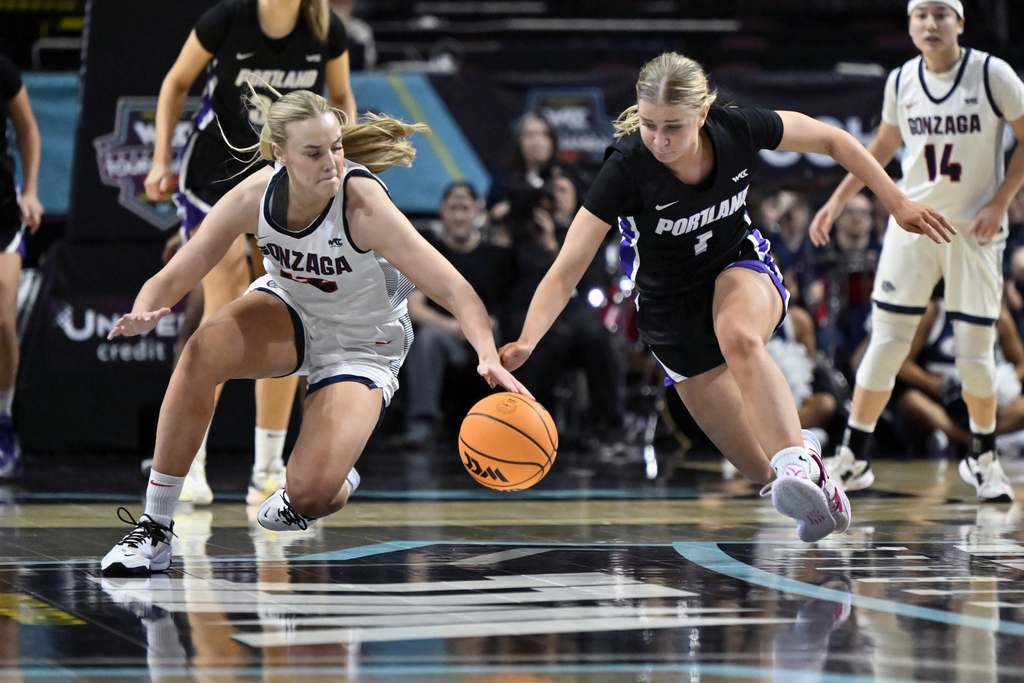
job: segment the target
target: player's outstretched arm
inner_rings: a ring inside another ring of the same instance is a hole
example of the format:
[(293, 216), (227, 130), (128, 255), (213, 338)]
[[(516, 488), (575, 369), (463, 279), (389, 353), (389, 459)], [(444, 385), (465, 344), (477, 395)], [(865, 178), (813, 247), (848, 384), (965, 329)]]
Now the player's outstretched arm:
[[(812, 243), (818, 247), (828, 243), (830, 230), (845, 206), (846, 202), (864, 187), (864, 183), (853, 174), (848, 174), (839, 184), (829, 199), (816, 214), (813, 219), (809, 231)], [(898, 127), (882, 122), (876, 135), (867, 147), (867, 151), (884, 168), (893, 158), (896, 151), (902, 143), (902, 137)]]
[(379, 183), (369, 178), (356, 177), (349, 179), (346, 192), (347, 218), (352, 241), (360, 250), (374, 250), (407, 277), (420, 291), (454, 315), (466, 338), (478, 354), (478, 372), (492, 388), (498, 385), (533, 398), (532, 394), (501, 365), (494, 341), (490, 319), (483, 303), (473, 288), (451, 264), (420, 235), (393, 203)]
[(992, 199), (980, 209), (967, 233), (982, 240), (989, 240), (997, 234), (1007, 213), (1011, 202), (1024, 183), (1024, 116), (1009, 123), (1018, 140), (1018, 144), (1007, 167), (1005, 176)]
[(810, 152), (828, 154), (870, 188), (881, 200), (900, 226), (909, 232), (925, 235), (937, 243), (950, 242), (956, 231), (937, 211), (921, 204), (910, 201), (896, 185), (873, 156), (847, 132), (796, 112), (778, 111), (784, 123), (783, 137), (778, 149), (788, 151)]
[(144, 182), (148, 198), (155, 201), (162, 199), (164, 195), (174, 189), (175, 181), (171, 169), (172, 156), (171, 145), (174, 131), (179, 120), (190, 88), (198, 76), (214, 56), (202, 46), (193, 29), (188, 37), (177, 59), (161, 85), (157, 107), (153, 165)]
[(511, 370), (519, 368), (528, 358), (564, 308), (574, 290), (600, 247), (610, 226), (585, 208), (581, 208), (576, 215), (555, 261), (539, 285), (532, 299), (519, 340), (505, 345), (500, 351), (502, 364)]
[(38, 198), (38, 178), (41, 155), (41, 141), (38, 125), (33, 113), (27, 89), (24, 84), (17, 94), (8, 103), (8, 113), (13, 125), (22, 166), (23, 184), (20, 200), (23, 221), (33, 234), (39, 227), (44, 209)]
[(160, 319), (169, 313), (171, 308), (196, 286), (225, 255), (233, 242), (239, 235), (256, 230), (263, 191), (273, 171), (267, 167), (246, 179), (217, 202), (204, 220), (202, 226), (159, 272), (145, 283), (135, 301), (132, 312), (120, 318), (107, 337), (111, 339), (120, 334), (131, 336), (148, 332), (155, 328)]

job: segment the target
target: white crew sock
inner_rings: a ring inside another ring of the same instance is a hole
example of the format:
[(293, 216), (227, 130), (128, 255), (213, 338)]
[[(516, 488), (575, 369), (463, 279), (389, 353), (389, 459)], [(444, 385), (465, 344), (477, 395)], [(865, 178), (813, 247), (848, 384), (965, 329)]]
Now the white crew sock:
[(349, 497), (353, 494), (358, 487), (361, 481), (361, 478), (355, 468), (352, 468), (346, 478), (346, 482), (348, 483), (349, 491)]
[(272, 465), (280, 465), (274, 469), (283, 468), (283, 454), (287, 430), (272, 430), (256, 427), (254, 439), (255, 445), (255, 458), (253, 468), (253, 473), (269, 470)]
[(849, 418), (847, 422), (847, 425), (863, 432), (872, 433), (875, 431), (877, 425), (877, 421), (872, 423), (861, 423)]
[(0, 390), (0, 416), (9, 416), (11, 413), (14, 394), (14, 386), (6, 390)]
[(169, 525), (173, 517), (173, 513), (186, 477), (176, 477), (159, 473), (154, 468), (151, 472), (146, 495), (146, 507), (145, 514), (160, 524)]
[(971, 432), (976, 434), (987, 435), (995, 432), (996, 423), (994, 420), (988, 427), (983, 427), (974, 421), (974, 419), (969, 417), (969, 427)]
[(785, 476), (787, 467), (791, 465), (796, 465), (806, 473), (808, 479), (814, 483), (819, 483), (821, 478), (821, 471), (817, 463), (807, 452), (803, 447), (790, 447), (780, 451), (773, 456), (770, 463), (775, 471), (777, 477)]

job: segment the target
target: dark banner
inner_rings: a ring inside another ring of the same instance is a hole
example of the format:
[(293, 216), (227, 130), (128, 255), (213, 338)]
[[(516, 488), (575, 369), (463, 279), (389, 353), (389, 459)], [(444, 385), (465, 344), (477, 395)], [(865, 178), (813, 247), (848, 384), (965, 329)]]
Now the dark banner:
[[(68, 225), (68, 237), (74, 244), (100, 241), (125, 242), (161, 242), (167, 237), (162, 232), (175, 225), (172, 204), (148, 202), (140, 183), (150, 168), (154, 128), (153, 115), (160, 86), (198, 18), (215, 0), (177, 0), (173, 2), (134, 2), (130, 0), (89, 1), (84, 39), (79, 126), (77, 131)], [(196, 87), (202, 86), (202, 74)]]

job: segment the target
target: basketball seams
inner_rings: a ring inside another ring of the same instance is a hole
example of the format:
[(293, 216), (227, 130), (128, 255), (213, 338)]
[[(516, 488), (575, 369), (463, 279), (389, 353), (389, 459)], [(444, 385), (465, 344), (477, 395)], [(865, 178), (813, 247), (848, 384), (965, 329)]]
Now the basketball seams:
[[(547, 460), (547, 466), (551, 466), (552, 459), (544, 447), (531, 436), (521, 429), (503, 420), (485, 413), (474, 413), (472, 412), (467, 415), (467, 419), (474, 416), (484, 417), (499, 423), (517, 432), (534, 444), (545, 456)], [(548, 429), (545, 424), (545, 431)]]
[[(557, 445), (552, 438), (550, 431), (547, 424), (547, 420), (544, 419), (544, 415), (530, 402), (523, 401), (522, 403), (531, 409), (537, 415), (545, 429), (545, 432), (553, 449), (557, 450)], [(546, 409), (544, 412), (547, 413)]]
[(469, 444), (463, 439), (460, 437), (460, 443), (468, 449), (481, 456), (500, 463), (526, 466), (527, 465), (538, 466), (542, 471), (546, 469), (546, 466), (539, 463), (528, 461), (519, 461), (505, 460), (491, 455), (477, 449)]

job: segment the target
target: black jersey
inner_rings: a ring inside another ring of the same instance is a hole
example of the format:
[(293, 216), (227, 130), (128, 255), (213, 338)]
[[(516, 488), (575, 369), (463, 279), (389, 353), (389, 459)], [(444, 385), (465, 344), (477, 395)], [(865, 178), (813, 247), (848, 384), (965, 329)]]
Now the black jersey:
[(235, 147), (247, 147), (257, 142), (259, 129), (263, 123), (263, 114), (257, 109), (247, 110), (242, 100), (247, 90), (246, 81), (250, 80), (258, 92), (271, 95), (263, 81), (282, 94), (301, 89), (322, 93), (325, 85), (325, 69), (327, 62), (342, 55), (347, 50), (347, 37), (341, 20), (332, 12), (328, 38), (323, 42), (313, 35), (304, 17), (300, 16), (295, 28), (289, 35), (279, 39), (268, 38), (260, 28), (257, 8), (258, 0), (223, 0), (203, 14), (195, 26), (196, 35), (202, 46), (214, 55), (207, 69), (207, 82), (201, 107), (196, 119), (199, 128), (215, 135), (219, 141), (221, 133), (213, 123), (216, 119), (226, 136)]
[[(9, 103), (20, 91), (23, 85), (21, 80), (19, 71), (14, 63), (4, 55), (0, 54), (0, 124), (4, 127), (5, 134), (9, 111)], [(8, 153), (8, 146), (7, 137), (4, 133), (0, 138), (0, 192), (6, 193), (9, 191), (13, 193), (15, 163)]]
[(661, 308), (668, 314), (679, 295), (712, 281), (733, 260), (750, 232), (750, 220), (746, 213), (745, 200), (760, 149), (775, 149), (782, 140), (783, 125), (778, 113), (765, 109), (712, 106), (704, 125), (715, 155), (712, 172), (698, 185), (688, 185), (680, 180), (649, 151), (636, 131), (608, 148), (604, 164), (588, 193), (584, 206), (599, 219), (618, 226), (621, 233), (620, 254), (625, 273), (637, 286), (643, 319), (652, 320)]

